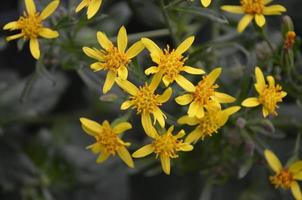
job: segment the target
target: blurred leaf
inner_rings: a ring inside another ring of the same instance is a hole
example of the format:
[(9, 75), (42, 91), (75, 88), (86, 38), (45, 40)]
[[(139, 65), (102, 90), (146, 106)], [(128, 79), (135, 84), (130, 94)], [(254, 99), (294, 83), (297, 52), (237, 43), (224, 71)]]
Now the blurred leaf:
[(241, 179), (245, 177), (251, 169), (253, 165), (253, 159), (252, 157), (248, 157), (250, 158), (246, 159), (244, 163), (240, 166), (238, 174), (238, 178)]

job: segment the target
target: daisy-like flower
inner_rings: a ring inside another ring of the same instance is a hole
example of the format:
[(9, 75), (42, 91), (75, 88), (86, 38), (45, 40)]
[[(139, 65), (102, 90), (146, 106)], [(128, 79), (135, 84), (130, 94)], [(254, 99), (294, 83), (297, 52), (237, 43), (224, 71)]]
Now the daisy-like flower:
[(126, 80), (128, 76), (128, 71), (127, 67), (131, 60), (133, 58), (139, 54), (144, 48), (144, 46), (141, 41), (135, 43), (126, 51), (128, 41), (126, 29), (123, 25), (118, 32), (117, 41), (117, 47), (113, 45), (113, 44), (107, 37), (103, 32), (97, 32), (97, 38), (99, 43), (102, 48), (101, 50), (95, 48), (83, 47), (83, 50), (86, 55), (98, 61), (96, 62), (90, 65), (90, 66), (93, 71), (106, 70), (108, 71), (105, 82), (103, 88), (103, 93), (107, 93), (112, 87), (114, 83), (117, 76), (121, 78)]
[(282, 98), (284, 98), (287, 94), (286, 92), (282, 91), (282, 87), (281, 86), (277, 84), (276, 86), (275, 81), (275, 79), (271, 76), (267, 76), (266, 78), (268, 82), (268, 84), (266, 84), (263, 73), (259, 67), (256, 67), (255, 69), (256, 83), (254, 84), (255, 88), (259, 95), (259, 97), (253, 97), (245, 99), (242, 103), (242, 106), (247, 107), (254, 107), (259, 106), (261, 103), (263, 107), (262, 110), (263, 116), (266, 117), (269, 115), (277, 116), (276, 108), (278, 108), (277, 103), (282, 102)]
[(158, 133), (152, 137), (154, 140), (152, 143), (145, 146), (134, 152), (132, 155), (135, 158), (139, 158), (144, 157), (154, 152), (156, 154), (156, 158), (160, 158), (162, 168), (164, 172), (168, 175), (170, 174), (170, 161), (171, 157), (173, 159), (178, 158), (177, 152), (180, 151), (189, 151), (193, 150), (193, 146), (188, 143), (184, 142), (179, 138), (181, 138), (185, 135), (185, 131), (183, 130), (179, 131), (176, 135), (173, 135), (172, 133), (175, 127), (171, 126), (166, 133), (162, 135), (158, 135)]
[(195, 86), (183, 76), (180, 73), (184, 71), (190, 74), (204, 74), (203, 70), (184, 65), (187, 58), (182, 55), (185, 52), (190, 48), (194, 40), (193, 35), (181, 43), (176, 49), (170, 50), (169, 45), (166, 49), (162, 50), (151, 40), (146, 38), (142, 38), (142, 41), (151, 54), (150, 54), (152, 59), (158, 66), (153, 66), (145, 70), (145, 75), (156, 74), (161, 74), (162, 76), (163, 83), (167, 86), (176, 81), (178, 85), (185, 89), (191, 90)]
[(25, 40), (29, 40), (30, 51), (32, 55), (35, 59), (39, 59), (40, 55), (40, 51), (38, 38), (41, 37), (49, 39), (57, 38), (60, 34), (58, 32), (45, 27), (44, 28), (43, 21), (55, 11), (59, 4), (59, 0), (53, 0), (41, 13), (37, 12), (35, 4), (33, 0), (25, 0), (26, 11), (23, 16), (19, 17), (17, 21), (10, 22), (3, 27), (4, 30), (8, 30), (13, 31), (19, 30), (22, 32), (8, 37), (5, 40), (9, 41), (21, 38)]
[(214, 134), (218, 132), (218, 131), (227, 121), (230, 116), (240, 110), (240, 106), (234, 106), (229, 108), (222, 110), (219, 108), (209, 109), (209, 110), (205, 112), (204, 117), (200, 119), (195, 117), (190, 117), (187, 115), (180, 118), (177, 122), (180, 124), (186, 124), (192, 126), (196, 126), (196, 128), (190, 133), (188, 135), (184, 141), (188, 143), (197, 142), (199, 139), (204, 140), (204, 138), (208, 136), (210, 137)]
[(200, 0), (202, 5), (205, 7), (207, 7), (211, 4), (211, 0)]
[(126, 80), (119, 78), (116, 81), (117, 84), (128, 93), (132, 96), (127, 101), (123, 102), (121, 106), (121, 110), (125, 110), (131, 107), (137, 110), (137, 114), (141, 114), (141, 119), (142, 125), (145, 131), (150, 137), (154, 137), (157, 134), (155, 129), (152, 124), (150, 115), (153, 114), (154, 120), (154, 124), (157, 120), (161, 127), (165, 127), (165, 119), (166, 117), (159, 107), (164, 103), (168, 101), (172, 93), (172, 89), (168, 88), (164, 91), (162, 95), (154, 94), (155, 91), (161, 80), (159, 75), (155, 75), (152, 80), (150, 84), (145, 83), (145, 85), (138, 88), (130, 82)]
[(78, 6), (77, 6), (75, 11), (76, 13), (82, 10), (83, 8), (87, 7), (87, 18), (90, 19), (95, 15), (100, 8), (101, 4), (102, 4), (102, 0), (82, 0)]
[(94, 154), (100, 154), (96, 162), (101, 163), (107, 160), (110, 155), (115, 156), (117, 153), (121, 159), (130, 167), (133, 168), (134, 164), (131, 156), (126, 147), (130, 146), (130, 143), (122, 141), (118, 135), (132, 128), (131, 124), (127, 122), (122, 122), (112, 127), (106, 119), (101, 125), (94, 121), (90, 120), (86, 118), (79, 118), (82, 125), (83, 130), (89, 135), (95, 138), (96, 142), (86, 148), (90, 149)]
[(269, 178), (271, 182), (275, 187), (276, 188), (291, 189), (291, 191), (296, 200), (301, 200), (302, 196), (300, 188), (297, 182), (297, 180), (302, 180), (302, 162), (301, 160), (296, 162), (292, 164), (288, 167), (283, 167), (280, 161), (275, 154), (271, 151), (266, 149), (264, 152), (265, 157), (271, 169), (276, 173), (274, 176), (270, 176), (270, 178)]
[(225, 5), (221, 7), (222, 10), (233, 13), (238, 14), (244, 14), (244, 16), (240, 21), (237, 27), (238, 32), (243, 32), (250, 22), (254, 19), (256, 23), (259, 27), (263, 27), (265, 24), (266, 20), (264, 16), (267, 15), (281, 15), (283, 11), (284, 13), (286, 10), (286, 8), (279, 4), (275, 5), (268, 6), (266, 5), (273, 1), (271, 0), (240, 0), (240, 6), (229, 5)]
[(184, 105), (190, 104), (188, 111), (188, 113), (189, 117), (193, 117), (202, 118), (204, 115), (204, 108), (208, 109), (212, 109), (213, 107), (218, 108), (220, 108), (220, 103), (230, 103), (235, 101), (236, 99), (233, 97), (229, 95), (215, 91), (219, 86), (215, 83), (216, 79), (220, 76), (222, 69), (220, 68), (216, 68), (207, 75), (203, 77), (203, 79), (195, 86), (191, 89), (186, 91), (188, 92), (188, 93), (178, 97), (174, 100), (179, 104)]

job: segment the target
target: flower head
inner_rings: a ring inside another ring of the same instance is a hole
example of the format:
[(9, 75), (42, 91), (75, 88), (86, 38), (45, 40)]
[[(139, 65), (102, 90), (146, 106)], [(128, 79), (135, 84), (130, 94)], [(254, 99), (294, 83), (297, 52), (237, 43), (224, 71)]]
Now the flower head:
[(188, 111), (188, 113), (189, 117), (193, 117), (202, 118), (204, 115), (204, 108), (209, 109), (213, 107), (220, 108), (220, 103), (230, 103), (235, 101), (235, 98), (232, 97), (226, 94), (218, 92), (216, 90), (219, 86), (215, 83), (216, 79), (220, 76), (221, 72), (221, 68), (216, 68), (202, 79), (199, 83), (190, 90), (187, 90), (188, 93), (178, 97), (174, 100), (179, 104), (184, 105), (190, 104)]
[(179, 73), (183, 71), (192, 74), (202, 74), (205, 72), (200, 69), (190, 67), (185, 65), (186, 58), (182, 54), (190, 48), (194, 40), (193, 35), (184, 41), (175, 49), (170, 50), (168, 45), (166, 49), (162, 50), (152, 41), (146, 38), (142, 38), (143, 43), (150, 52), (151, 57), (153, 61), (157, 64), (157, 66), (153, 66), (145, 70), (145, 75), (156, 74), (161, 74), (162, 76), (163, 83), (167, 86), (176, 81), (178, 85), (185, 89), (191, 89), (195, 86)]
[(290, 49), (294, 46), (296, 38), (296, 33), (293, 31), (288, 31), (285, 36), (284, 47), (284, 49)]
[(281, 5), (276, 5), (266, 6), (273, 0), (240, 0), (240, 6), (226, 5), (222, 6), (221, 9), (226, 11), (229, 12), (237, 14), (244, 14), (244, 16), (240, 21), (237, 28), (238, 32), (243, 32), (250, 22), (254, 19), (256, 23), (259, 27), (263, 27), (265, 24), (266, 20), (264, 16), (267, 15), (281, 15), (283, 11), (284, 13), (287, 9)]
[(289, 189), (290, 188), (295, 199), (300, 200), (302, 199), (302, 196), (300, 188), (296, 180), (302, 180), (302, 161), (298, 161), (292, 164), (288, 167), (282, 167), (282, 165), (280, 161), (275, 154), (271, 151), (266, 149), (264, 153), (266, 160), (271, 168), (276, 174), (274, 176), (270, 176), (270, 180), (273, 185), (277, 188)]
[(158, 133), (152, 137), (154, 139), (152, 143), (145, 146), (134, 152), (132, 155), (135, 158), (139, 158), (144, 157), (154, 152), (156, 154), (156, 158), (160, 158), (163, 171), (168, 175), (170, 174), (170, 159), (173, 158), (178, 158), (178, 156), (177, 152), (180, 151), (191, 151), (194, 147), (188, 143), (182, 141), (180, 138), (182, 138), (185, 134), (184, 130), (179, 131), (176, 135), (172, 134), (174, 128), (172, 125), (164, 135), (158, 135)]
[(102, 3), (102, 0), (82, 0), (78, 6), (76, 8), (75, 12), (79, 12), (80, 11), (84, 8), (87, 7), (87, 18), (90, 19), (96, 14), (100, 7)]
[(150, 115), (153, 114), (154, 120), (154, 124), (157, 120), (162, 128), (165, 126), (165, 118), (166, 118), (165, 114), (161, 111), (159, 107), (164, 103), (168, 101), (172, 93), (172, 89), (170, 87), (164, 91), (162, 95), (159, 95), (154, 93), (160, 82), (160, 76), (156, 75), (153, 78), (150, 84), (145, 83), (145, 85), (138, 88), (129, 81), (118, 78), (116, 81), (119, 86), (132, 96), (121, 105), (121, 110), (125, 110), (131, 107), (137, 110), (137, 113), (141, 115), (142, 126), (147, 134), (152, 137), (152, 136), (156, 135), (156, 131), (152, 124)]
[(103, 32), (98, 32), (97, 37), (98, 41), (102, 48), (101, 51), (95, 48), (83, 47), (83, 50), (86, 55), (98, 61), (90, 65), (91, 69), (95, 71), (104, 70), (108, 71), (105, 82), (103, 88), (103, 93), (107, 93), (112, 87), (114, 83), (117, 76), (123, 79), (127, 79), (128, 75), (128, 71), (127, 67), (131, 60), (133, 58), (139, 54), (144, 48), (144, 46), (141, 41), (135, 43), (125, 52), (127, 46), (128, 40), (126, 30), (124, 26), (122, 26), (119, 31), (117, 38), (117, 47), (113, 45), (113, 44), (107, 37)]
[(30, 46), (30, 50), (32, 55), (35, 59), (39, 59), (40, 55), (40, 51), (38, 38), (41, 37), (49, 39), (55, 38), (59, 36), (58, 32), (45, 27), (44, 28), (43, 21), (55, 11), (59, 4), (59, 0), (54, 0), (40, 13), (36, 11), (36, 7), (33, 0), (25, 0), (26, 11), (23, 16), (22, 16), (16, 21), (11, 22), (6, 24), (2, 29), (7, 30), (14, 31), (19, 30), (22, 32), (17, 34), (10, 36), (5, 39), (8, 41), (14, 40), (22, 37), (25, 40), (29, 40)]
[(207, 7), (211, 4), (211, 0), (200, 0), (202, 5), (205, 7)]
[(106, 119), (101, 125), (94, 121), (90, 120), (86, 118), (80, 118), (82, 125), (83, 130), (89, 135), (94, 137), (96, 141), (95, 143), (87, 147), (89, 149), (96, 154), (100, 154), (96, 162), (99, 163), (106, 161), (110, 155), (115, 156), (117, 153), (121, 159), (130, 167), (133, 168), (134, 166), (133, 160), (126, 147), (130, 146), (130, 144), (123, 141), (118, 135), (126, 131), (127, 130), (132, 128), (131, 124), (127, 122), (122, 122), (112, 127)]
[(282, 87), (281, 86), (277, 84), (276, 86), (275, 81), (275, 80), (272, 76), (268, 76), (266, 77), (268, 82), (268, 84), (265, 83), (264, 75), (259, 67), (256, 67), (255, 71), (256, 81), (255, 85), (254, 85), (259, 95), (259, 97), (253, 97), (245, 99), (242, 103), (242, 106), (249, 107), (255, 107), (261, 104), (263, 105), (263, 110), (262, 108), (263, 116), (266, 117), (269, 115), (277, 115), (276, 108), (278, 108), (277, 103), (282, 102), (282, 98), (284, 98), (287, 94), (286, 92), (282, 91)]
[(188, 143), (197, 142), (199, 139), (204, 140), (205, 137), (210, 136), (210, 137), (214, 134), (218, 132), (218, 131), (227, 121), (230, 116), (238, 111), (241, 108), (238, 106), (235, 106), (222, 110), (219, 108), (209, 109), (209, 110), (205, 112), (204, 117), (200, 119), (195, 117), (184, 116), (179, 119), (178, 118), (178, 123), (181, 124), (186, 124), (192, 126), (196, 126), (196, 128), (190, 133), (188, 135), (184, 141)]

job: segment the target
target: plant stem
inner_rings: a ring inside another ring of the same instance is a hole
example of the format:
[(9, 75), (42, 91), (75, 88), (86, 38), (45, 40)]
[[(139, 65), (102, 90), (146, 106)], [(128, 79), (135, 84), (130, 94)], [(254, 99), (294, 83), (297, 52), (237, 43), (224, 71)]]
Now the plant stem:
[(167, 26), (168, 26), (169, 31), (171, 36), (173, 40), (173, 43), (176, 44), (178, 43), (176, 42), (178, 42), (176, 37), (175, 36), (172, 26), (171, 21), (170, 21), (168, 13), (166, 9), (165, 8), (164, 0), (160, 0), (160, 4), (161, 8), (164, 18), (165, 21)]

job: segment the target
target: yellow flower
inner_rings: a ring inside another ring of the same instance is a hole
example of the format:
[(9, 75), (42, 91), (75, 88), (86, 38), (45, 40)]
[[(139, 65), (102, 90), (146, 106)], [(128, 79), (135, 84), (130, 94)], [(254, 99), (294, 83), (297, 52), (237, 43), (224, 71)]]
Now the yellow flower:
[(200, 0), (202, 5), (205, 7), (207, 7), (211, 4), (211, 0)]
[(76, 13), (82, 10), (83, 8), (87, 7), (87, 18), (90, 19), (96, 14), (100, 7), (102, 3), (102, 0), (82, 0), (80, 4), (77, 6), (75, 11)]
[(220, 108), (220, 103), (230, 103), (235, 101), (235, 98), (226, 94), (214, 91), (218, 88), (218, 84), (214, 84), (216, 80), (219, 76), (221, 73), (222, 69), (220, 68), (216, 68), (208, 75), (203, 77), (203, 79), (195, 86), (191, 89), (186, 91), (190, 93), (188, 93), (178, 97), (174, 100), (179, 104), (184, 105), (190, 104), (188, 111), (188, 113), (189, 117), (193, 117), (202, 118), (204, 115), (204, 108), (209, 109), (214, 108), (212, 107)]
[(271, 151), (266, 149), (264, 153), (266, 160), (271, 168), (276, 174), (274, 176), (270, 176), (270, 180), (273, 185), (277, 188), (282, 187), (280, 188), (287, 189), (291, 189), (292, 193), (296, 200), (301, 200), (302, 196), (300, 188), (296, 180), (302, 180), (302, 161), (298, 161), (292, 164), (288, 167), (282, 167), (282, 165), (280, 161), (275, 154)]
[(277, 84), (276, 86), (275, 81), (275, 79), (271, 76), (267, 76), (266, 78), (268, 82), (268, 84), (266, 84), (263, 73), (259, 67), (256, 67), (255, 70), (256, 82), (254, 86), (259, 95), (259, 97), (253, 97), (245, 99), (242, 103), (242, 106), (249, 107), (255, 107), (261, 104), (263, 105), (262, 112), (264, 117), (268, 117), (266, 116), (271, 115), (277, 116), (276, 108), (278, 108), (277, 103), (282, 102), (282, 98), (284, 98), (287, 94), (286, 92), (282, 91), (282, 87), (281, 86)]
[(240, 21), (237, 27), (238, 32), (243, 32), (250, 22), (254, 19), (256, 23), (259, 27), (263, 27), (265, 24), (266, 20), (264, 16), (267, 15), (281, 15), (283, 11), (284, 13), (287, 9), (281, 5), (276, 5), (266, 6), (273, 0), (240, 0), (241, 5), (239, 6), (227, 5), (222, 6), (221, 9), (228, 12), (239, 14), (244, 14), (244, 16)]
[(121, 140), (118, 136), (127, 130), (132, 128), (131, 124), (127, 122), (122, 122), (118, 124), (113, 127), (112, 128), (106, 119), (101, 125), (94, 121), (90, 120), (86, 118), (80, 118), (83, 130), (89, 135), (94, 137), (96, 141), (95, 143), (87, 147), (89, 149), (96, 154), (100, 154), (96, 162), (101, 163), (107, 160), (110, 155), (116, 156), (116, 152), (119, 156), (129, 167), (133, 168), (134, 164), (131, 156), (126, 147), (130, 146), (130, 143), (127, 143)]
[(139, 54), (144, 48), (144, 46), (141, 41), (135, 43), (125, 52), (127, 45), (128, 41), (126, 29), (123, 25), (118, 32), (117, 41), (117, 46), (116, 48), (103, 32), (97, 32), (97, 38), (99, 43), (102, 48), (101, 51), (95, 48), (83, 47), (83, 50), (86, 55), (98, 61), (90, 65), (91, 69), (95, 71), (104, 70), (108, 70), (105, 82), (103, 88), (103, 93), (107, 93), (112, 87), (114, 83), (117, 76), (123, 79), (127, 79), (128, 75), (128, 71), (127, 67), (131, 60), (133, 58)]
[(14, 21), (7, 24), (2, 28), (5, 30), (11, 30), (9, 31), (21, 30), (21, 33), (7, 37), (6, 40), (9, 41), (14, 40), (19, 38), (23, 38), (25, 40), (29, 40), (30, 46), (30, 50), (32, 55), (35, 59), (39, 59), (40, 55), (40, 51), (38, 38), (41, 37), (49, 39), (55, 38), (59, 36), (58, 32), (45, 27), (42, 22), (48, 17), (55, 11), (59, 4), (59, 0), (54, 0), (40, 13), (36, 11), (36, 7), (33, 0), (25, 0), (26, 12), (24, 12), (24, 16), (19, 17), (18, 21)]
[(154, 137), (157, 134), (155, 129), (152, 124), (150, 115), (153, 114), (154, 120), (154, 124), (157, 120), (161, 127), (165, 127), (165, 119), (166, 117), (159, 107), (164, 103), (168, 101), (172, 93), (172, 89), (170, 87), (164, 91), (162, 95), (154, 94), (155, 91), (161, 80), (159, 75), (155, 75), (152, 80), (150, 84), (145, 83), (145, 85), (138, 88), (130, 82), (126, 80), (119, 78), (116, 81), (117, 84), (128, 93), (131, 95), (130, 99), (122, 103), (121, 108), (123, 111), (131, 107), (136, 109), (138, 114), (141, 114), (141, 119), (142, 125), (145, 131), (150, 137)]
[(220, 128), (225, 124), (230, 116), (231, 115), (237, 112), (240, 108), (240, 106), (234, 106), (223, 110), (219, 109), (221, 108), (209, 109), (209, 110), (205, 112), (204, 117), (200, 119), (195, 117), (184, 116), (180, 118), (177, 122), (180, 124), (186, 124), (192, 126), (198, 126), (190, 133), (189, 133), (185, 140), (185, 142), (189, 143), (196, 142), (200, 139), (203, 140), (207, 136), (211, 136), (215, 133), (217, 133)]
[(182, 54), (190, 48), (194, 40), (193, 35), (181, 43), (177, 48), (170, 51), (169, 45), (166, 49), (162, 50), (152, 41), (146, 38), (142, 38), (142, 41), (151, 54), (150, 54), (152, 59), (158, 66), (153, 66), (145, 70), (145, 75), (156, 74), (161, 74), (163, 82), (164, 82), (165, 86), (168, 86), (175, 81), (176, 81), (178, 85), (185, 89), (190, 89), (194, 88), (193, 84), (180, 74), (183, 70), (184, 71), (191, 74), (203, 74), (204, 72), (203, 70), (186, 66), (185, 67), (185, 62), (187, 59)]
[(139, 158), (144, 157), (154, 152), (156, 154), (156, 158), (160, 158), (161, 163), (163, 171), (168, 175), (170, 174), (170, 159), (173, 158), (178, 158), (177, 152), (180, 151), (189, 151), (193, 150), (193, 146), (188, 143), (184, 142), (179, 138), (181, 138), (185, 135), (185, 131), (183, 130), (179, 131), (175, 136), (173, 135), (172, 134), (174, 128), (172, 125), (164, 135), (158, 135), (158, 133), (152, 137), (154, 140), (152, 143), (145, 146), (134, 152), (132, 155), (135, 158)]

